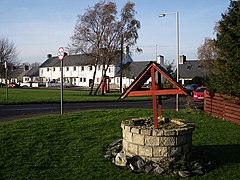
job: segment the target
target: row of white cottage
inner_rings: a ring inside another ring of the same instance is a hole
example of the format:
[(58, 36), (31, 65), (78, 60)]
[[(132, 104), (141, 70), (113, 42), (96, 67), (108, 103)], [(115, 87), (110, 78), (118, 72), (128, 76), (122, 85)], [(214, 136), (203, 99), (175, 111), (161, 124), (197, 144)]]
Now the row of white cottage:
[[(30, 69), (26, 66), (18, 68), (10, 72), (9, 70), (8, 83), (13, 82), (18, 83), (22, 86), (26, 86), (37, 87), (41, 84), (43, 85), (50, 86), (60, 85), (61, 79), (61, 69), (60, 71), (61, 62), (59, 61), (57, 56), (53, 57), (49, 54), (47, 58), (39, 67), (35, 67)], [(70, 55), (66, 56), (63, 62), (63, 80), (65, 85), (87, 87), (89, 87), (93, 80), (94, 66), (89, 62), (91, 62), (86, 55), (79, 54), (77, 55)], [(124, 68), (122, 74), (122, 78), (123, 88), (128, 87), (134, 80), (146, 67), (151, 61), (140, 61), (134, 62), (129, 54), (125, 54), (123, 60)], [(204, 77), (203, 66), (196, 60), (186, 61), (186, 56), (180, 56), (179, 69), (179, 79), (183, 84), (188, 81), (197, 76)], [(119, 88), (120, 84), (120, 63), (110, 64), (106, 74), (109, 77), (110, 87)], [(103, 65), (99, 65), (97, 68), (95, 80), (95, 85), (97, 85), (101, 82)], [(163, 66), (164, 66), (164, 56), (157, 56), (157, 62)], [(6, 83), (5, 81), (5, 77), (0, 77), (0, 82)]]
[[(87, 56), (83, 54), (79, 54), (77, 55), (69, 55), (64, 58), (63, 65), (63, 80), (64, 84), (69, 85), (85, 87), (89, 87), (93, 80), (94, 66), (90, 64), (90, 62)], [(61, 63), (56, 56), (54, 57), (48, 54), (48, 58), (39, 68), (39, 81), (42, 83), (46, 83), (47, 86), (58, 84), (61, 80)], [(149, 61), (134, 62), (129, 54), (125, 54), (123, 59), (124, 69), (122, 73), (123, 75), (122, 82), (123, 80), (123, 88), (128, 87), (149, 63)], [(120, 62), (115, 64), (111, 64), (107, 70), (106, 74), (109, 78), (110, 85), (115, 88), (119, 88), (120, 82)], [(101, 82), (103, 65), (98, 65), (96, 72), (95, 84), (99, 84)], [(159, 62), (163, 63), (163, 56), (158, 56)]]

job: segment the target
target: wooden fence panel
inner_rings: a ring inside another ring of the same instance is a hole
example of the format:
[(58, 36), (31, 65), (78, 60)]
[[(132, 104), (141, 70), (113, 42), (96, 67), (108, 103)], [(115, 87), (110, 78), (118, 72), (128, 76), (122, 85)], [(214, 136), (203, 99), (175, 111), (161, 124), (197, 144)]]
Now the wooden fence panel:
[(204, 111), (205, 111), (212, 115), (212, 116), (217, 117), (224, 120), (240, 125), (240, 98), (232, 97), (224, 95), (218, 94), (220, 93), (211, 94), (207, 91), (205, 91), (204, 107)]

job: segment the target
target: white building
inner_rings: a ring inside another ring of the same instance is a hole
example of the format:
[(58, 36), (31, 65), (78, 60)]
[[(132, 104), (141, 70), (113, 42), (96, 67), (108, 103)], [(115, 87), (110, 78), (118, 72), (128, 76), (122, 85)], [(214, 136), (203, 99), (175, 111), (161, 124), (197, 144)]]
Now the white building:
[[(63, 63), (63, 81), (65, 85), (71, 85), (76, 86), (89, 87), (93, 80), (94, 66), (91, 62), (90, 58), (87, 56), (83, 54), (78, 54), (76, 55), (69, 55), (64, 58)], [(40, 82), (45, 83), (58, 83), (60, 82), (61, 74), (61, 62), (59, 61), (57, 56), (53, 57), (49, 55), (47, 60), (39, 67), (39, 74)], [(120, 70), (120, 64), (118, 63), (114, 63), (116, 64), (111, 64), (107, 70), (106, 75), (107, 76), (108, 76), (110, 80), (110, 84), (119, 84), (119, 82), (118, 78), (115, 78), (118, 73)], [(97, 67), (95, 80), (95, 84), (100, 84), (103, 73), (103, 65), (98, 65)], [(125, 54), (123, 60), (123, 64), (129, 64), (133, 61), (129, 54)], [(120, 62), (120, 58), (119, 61), (117, 62)]]

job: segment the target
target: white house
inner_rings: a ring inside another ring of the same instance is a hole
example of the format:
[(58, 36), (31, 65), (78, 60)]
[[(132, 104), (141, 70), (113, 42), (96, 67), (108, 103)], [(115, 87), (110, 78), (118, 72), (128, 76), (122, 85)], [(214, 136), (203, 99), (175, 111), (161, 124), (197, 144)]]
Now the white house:
[[(87, 87), (89, 87), (93, 80), (94, 67), (89, 58), (89, 57), (83, 54), (79, 54), (75, 55), (69, 55), (64, 58), (63, 63), (63, 80), (64, 84), (71, 85)], [(45, 83), (58, 83), (60, 82), (61, 74), (61, 62), (59, 61), (57, 56), (53, 57), (50, 55), (48, 55), (48, 59), (39, 67), (39, 74), (40, 82)], [(106, 73), (110, 80), (110, 83), (113, 84), (117, 83), (115, 79), (116, 74), (120, 71), (120, 65), (121, 64), (117, 63), (115, 64), (111, 64), (108, 69)], [(99, 65), (98, 64), (96, 73), (95, 84), (99, 84), (101, 81), (102, 75), (103, 65)], [(127, 64), (132, 62), (132, 59), (129, 54), (125, 54), (123, 60), (123, 64)], [(120, 63), (120, 58), (119, 61)]]

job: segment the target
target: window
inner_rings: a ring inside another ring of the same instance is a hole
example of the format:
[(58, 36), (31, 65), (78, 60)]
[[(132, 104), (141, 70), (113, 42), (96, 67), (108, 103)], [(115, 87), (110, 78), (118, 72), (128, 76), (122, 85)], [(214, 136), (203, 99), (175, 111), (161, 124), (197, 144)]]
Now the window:
[(92, 66), (89, 66), (89, 71), (92, 71)]
[(111, 68), (109, 68), (109, 73), (111, 73)]
[(84, 66), (81, 66), (81, 71), (84, 71)]
[(53, 71), (55, 71), (55, 67), (53, 67)]
[(192, 65), (187, 65), (186, 69), (187, 67), (187, 70), (190, 70), (192, 67)]
[(76, 66), (75, 65), (73, 69), (74, 69), (75, 72), (76, 70)]
[(99, 64), (98, 66), (98, 70), (100, 71), (101, 70), (101, 66)]
[(69, 67), (66, 67), (66, 71), (69, 71)]
[(198, 65), (199, 70), (200, 69), (203, 68), (203, 65)]
[(83, 80), (84, 79), (80, 78), (80, 82), (83, 82)]
[(86, 82), (86, 78), (83, 78), (83, 82)]
[(47, 68), (47, 73), (49, 70), (49, 68)]

